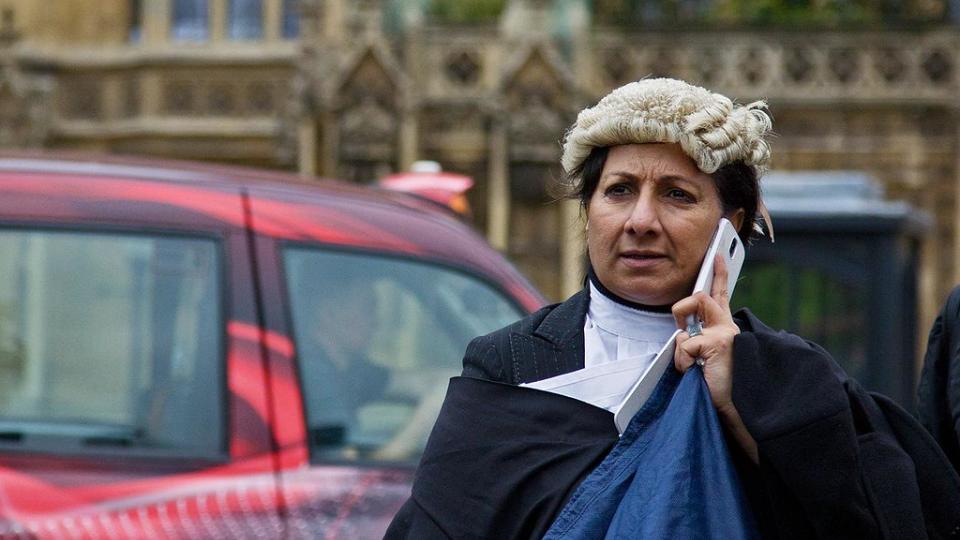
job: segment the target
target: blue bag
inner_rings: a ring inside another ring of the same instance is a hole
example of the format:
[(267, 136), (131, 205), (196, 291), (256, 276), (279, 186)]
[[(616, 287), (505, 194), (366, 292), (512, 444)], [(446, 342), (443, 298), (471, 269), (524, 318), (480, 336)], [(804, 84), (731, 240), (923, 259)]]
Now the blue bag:
[(750, 539), (759, 537), (753, 517), (741, 490), (739, 479), (729, 456), (719, 422), (700, 368), (695, 366), (682, 375), (672, 368), (665, 371), (652, 395), (633, 418), (619, 441), (597, 468), (592, 471), (575, 491), (546, 534), (544, 539), (655, 538), (686, 539)]

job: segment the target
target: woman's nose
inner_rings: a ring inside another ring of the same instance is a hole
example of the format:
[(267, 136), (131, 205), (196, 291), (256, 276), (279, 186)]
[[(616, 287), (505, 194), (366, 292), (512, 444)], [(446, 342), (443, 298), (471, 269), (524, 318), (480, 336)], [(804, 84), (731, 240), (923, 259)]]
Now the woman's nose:
[(660, 224), (658, 210), (654, 200), (650, 197), (640, 196), (636, 200), (624, 225), (625, 232), (641, 235), (660, 232)]

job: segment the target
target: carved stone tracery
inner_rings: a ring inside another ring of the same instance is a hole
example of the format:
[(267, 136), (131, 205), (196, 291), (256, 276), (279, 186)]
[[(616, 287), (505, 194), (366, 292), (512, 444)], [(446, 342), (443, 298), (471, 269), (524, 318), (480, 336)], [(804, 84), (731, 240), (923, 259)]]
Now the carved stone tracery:
[(47, 139), (51, 124), (50, 107), (51, 84), (47, 80), (19, 78), (14, 72), (0, 67), (0, 147), (40, 147)]
[(621, 50), (618, 48), (608, 51), (604, 51), (602, 55), (602, 68), (611, 86), (619, 86), (631, 79), (634, 69), (632, 59)]
[(785, 55), (784, 70), (789, 79), (789, 82), (799, 83), (804, 82), (810, 79), (814, 66), (811, 59), (808, 50), (802, 47), (792, 47), (786, 51)]
[(121, 117), (126, 118), (130, 118), (135, 117), (140, 114), (141, 102), (140, 103), (141, 86), (139, 77), (135, 74), (130, 74), (125, 77), (123, 81), (122, 92), (122, 107), (120, 113)]
[(720, 63), (720, 59), (714, 50), (710, 49), (700, 49), (694, 53), (693, 57), (694, 61), (694, 73), (704, 84), (709, 85), (715, 81), (719, 77), (721, 68)]
[(848, 47), (840, 47), (831, 50), (829, 53), (829, 63), (830, 73), (839, 83), (848, 83), (854, 80), (858, 75), (860, 60), (859, 51)]
[(890, 83), (895, 83), (905, 77), (906, 67), (902, 52), (895, 48), (890, 47), (886, 47), (877, 50), (875, 54), (874, 64), (874, 68), (878, 73), (883, 81)]
[(197, 91), (197, 85), (194, 81), (180, 80), (175, 80), (166, 81), (163, 87), (163, 104), (164, 112), (171, 115), (186, 115), (194, 113), (198, 108), (196, 101)]
[(924, 73), (929, 81), (938, 85), (950, 82), (952, 75), (954, 62), (949, 53), (941, 49), (935, 49), (928, 52), (924, 57), (921, 64)]
[(767, 51), (757, 47), (750, 47), (744, 51), (737, 65), (743, 77), (744, 81), (751, 85), (760, 85), (765, 82), (769, 73), (769, 64), (766, 59), (766, 55)]
[(481, 72), (481, 64), (475, 57), (475, 55), (467, 51), (461, 51), (450, 55), (449, 54), (446, 65), (446, 73), (451, 80), (461, 85), (472, 85), (477, 82)]
[(391, 144), (396, 133), (397, 125), (397, 120), (394, 114), (381, 105), (375, 97), (369, 95), (362, 97), (358, 103), (343, 111), (340, 122), (342, 139), (347, 148), (355, 151), (347, 153), (370, 154), (364, 151), (362, 149), (374, 145)]
[(355, 52), (354, 59), (342, 73), (340, 86), (333, 106), (338, 112), (338, 132), (340, 168), (344, 177), (357, 181), (367, 181), (395, 170), (398, 157), (400, 117), (403, 103), (402, 89), (403, 75), (386, 52), (376, 45)]
[(51, 125), (50, 103), (52, 92), (52, 82), (49, 78), (24, 72), (15, 55), (15, 48), (21, 34), (14, 28), (12, 11), (8, 10), (3, 11), (0, 23), (0, 148), (23, 147), (40, 147), (46, 141)]
[(227, 116), (236, 113), (238, 105), (234, 85), (231, 83), (218, 81), (208, 85), (206, 89), (206, 100), (205, 113), (215, 116)]
[(275, 112), (275, 84), (267, 81), (254, 81), (246, 85), (245, 92), (246, 109), (252, 114), (257, 115), (267, 114)]
[(567, 110), (571, 108), (568, 101), (570, 96), (575, 93), (569, 76), (550, 53), (539, 47), (532, 47), (519, 53), (513, 60), (514, 67), (508, 70), (504, 78), (504, 98), (510, 142), (510, 155), (517, 160), (553, 162), (558, 158), (558, 147), (555, 142), (568, 123)]

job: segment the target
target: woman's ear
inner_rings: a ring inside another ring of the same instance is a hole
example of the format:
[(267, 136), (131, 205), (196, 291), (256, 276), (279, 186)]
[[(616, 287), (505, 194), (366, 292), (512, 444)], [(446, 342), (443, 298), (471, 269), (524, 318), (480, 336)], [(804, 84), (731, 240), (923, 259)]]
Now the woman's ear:
[(743, 208), (740, 208), (733, 213), (728, 219), (732, 224), (737, 231), (740, 231), (741, 227), (743, 223), (745, 212)]

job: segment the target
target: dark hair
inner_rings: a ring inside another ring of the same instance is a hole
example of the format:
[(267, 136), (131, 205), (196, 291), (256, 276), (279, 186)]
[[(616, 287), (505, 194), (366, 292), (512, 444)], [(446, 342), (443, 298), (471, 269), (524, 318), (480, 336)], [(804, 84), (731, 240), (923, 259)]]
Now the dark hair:
[[(743, 208), (744, 214), (738, 234), (745, 244), (749, 244), (756, 235), (754, 224), (757, 218), (758, 204), (760, 197), (759, 179), (754, 170), (742, 161), (736, 161), (720, 168), (710, 175), (716, 185), (723, 207), (724, 214), (729, 214)], [(582, 205), (586, 207), (598, 186), (601, 174), (609, 152), (609, 147), (595, 147), (578, 168), (568, 173), (562, 183), (562, 187), (559, 194), (567, 198), (579, 199)]]

